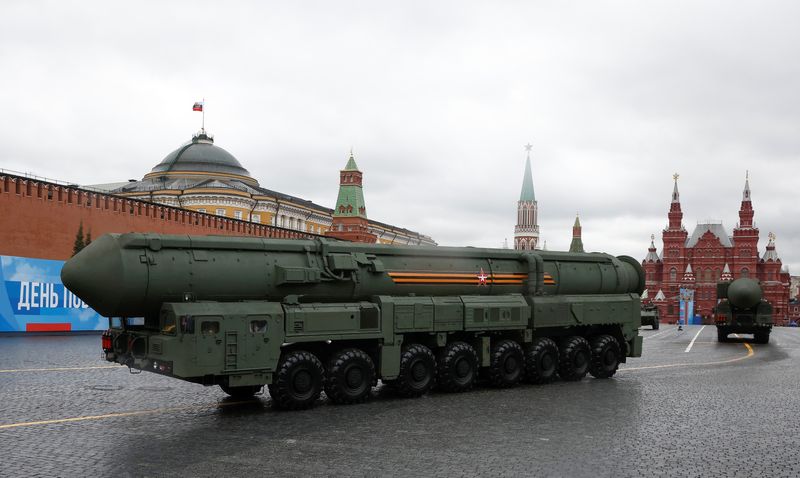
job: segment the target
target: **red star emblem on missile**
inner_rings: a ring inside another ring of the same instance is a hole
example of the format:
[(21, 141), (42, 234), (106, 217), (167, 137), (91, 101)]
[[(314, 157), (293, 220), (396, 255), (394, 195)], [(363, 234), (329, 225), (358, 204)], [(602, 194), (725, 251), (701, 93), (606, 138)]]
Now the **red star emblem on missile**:
[(478, 280), (478, 285), (487, 285), (487, 279), (489, 276), (485, 274), (484, 270), (481, 267), (480, 272), (477, 276)]

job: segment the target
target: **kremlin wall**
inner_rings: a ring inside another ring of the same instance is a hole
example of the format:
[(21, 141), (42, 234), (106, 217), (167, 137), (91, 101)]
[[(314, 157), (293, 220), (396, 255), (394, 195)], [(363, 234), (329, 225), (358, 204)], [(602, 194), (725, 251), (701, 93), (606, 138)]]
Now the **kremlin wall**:
[(340, 176), (340, 189), (335, 208), (327, 208), (297, 197), (263, 188), (233, 155), (214, 144), (213, 137), (202, 129), (189, 141), (168, 155), (140, 180), (85, 187), (0, 171), (0, 287), (0, 327), (0, 332), (38, 332), (100, 330), (107, 328), (107, 322), (64, 288), (60, 281), (61, 265), (72, 255), (77, 243), (82, 244), (107, 233), (148, 232), (165, 234), (226, 235), (297, 239), (321, 236), (388, 244), (436, 246), (435, 241), (428, 236), (403, 228), (368, 219), (362, 189), (363, 176), (356, 165), (352, 152)]

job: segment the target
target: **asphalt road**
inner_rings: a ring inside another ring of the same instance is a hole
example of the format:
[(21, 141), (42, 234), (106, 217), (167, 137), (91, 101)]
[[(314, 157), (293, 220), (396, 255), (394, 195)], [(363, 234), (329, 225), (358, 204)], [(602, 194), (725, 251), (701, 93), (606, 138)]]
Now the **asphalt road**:
[(480, 389), (464, 394), (432, 394), (419, 399), (398, 399), (378, 387), (368, 404), (338, 407), (322, 399), (316, 408), (299, 412), (274, 411), (266, 394), (248, 402), (233, 402), (216, 387), (208, 388), (146, 373), (132, 376), (127, 369), (100, 361), (99, 337), (0, 337), (0, 476), (582, 476), (800, 476), (800, 329), (775, 328), (769, 345), (752, 345), (742, 340), (719, 344), (713, 327), (690, 326), (681, 332), (665, 324), (660, 331), (642, 330), (645, 357), (630, 360), (613, 379), (526, 386), (506, 390)]

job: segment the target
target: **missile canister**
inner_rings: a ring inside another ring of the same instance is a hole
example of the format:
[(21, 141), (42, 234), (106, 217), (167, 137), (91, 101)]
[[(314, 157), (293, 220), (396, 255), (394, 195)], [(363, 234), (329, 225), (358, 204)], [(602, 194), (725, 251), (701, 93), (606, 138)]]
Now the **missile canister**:
[(717, 327), (719, 342), (728, 342), (728, 334), (737, 333), (753, 334), (755, 343), (768, 344), (772, 323), (773, 306), (763, 299), (763, 292), (760, 284), (755, 280), (748, 278), (739, 278), (731, 282), (721, 282), (717, 284), (717, 291), (719, 302), (715, 308), (715, 323)]
[(605, 254), (442, 247), (403, 247), (344, 242), (320, 238), (312, 240), (281, 240), (233, 237), (114, 234), (99, 238), (66, 263), (62, 270), (62, 282), (74, 293), (110, 321), (102, 342), (106, 361), (206, 385), (218, 385), (228, 394), (239, 397), (250, 396), (266, 384), (274, 404), (282, 408), (296, 409), (314, 406), (323, 390), (330, 401), (353, 404), (367, 399), (378, 379), (404, 397), (420, 396), (435, 386), (450, 393), (471, 390), (480, 374), (493, 386), (510, 387), (522, 380), (544, 384), (557, 377), (571, 381), (580, 380), (588, 373), (597, 378), (610, 378), (627, 357), (639, 357), (642, 351), (640, 295), (644, 287), (644, 274), (637, 260)]
[(744, 309), (753, 307), (759, 304), (763, 296), (762, 290), (757, 281), (747, 278), (742, 278), (734, 280), (728, 287), (727, 294), (728, 300), (736, 307)]
[(294, 295), (303, 301), (336, 302), (363, 300), (380, 295), (415, 295), (438, 296), (524, 294), (574, 295), (642, 293), (645, 275), (637, 261), (627, 256), (616, 257), (603, 253), (530, 252), (496, 249), (437, 247), (403, 247), (341, 242), (323, 239), (309, 240), (285, 240), (233, 237), (160, 235), (132, 233), (103, 235), (66, 263), (62, 271), (62, 283), (103, 316), (134, 317), (157, 313), (163, 302), (268, 300), (279, 301)]

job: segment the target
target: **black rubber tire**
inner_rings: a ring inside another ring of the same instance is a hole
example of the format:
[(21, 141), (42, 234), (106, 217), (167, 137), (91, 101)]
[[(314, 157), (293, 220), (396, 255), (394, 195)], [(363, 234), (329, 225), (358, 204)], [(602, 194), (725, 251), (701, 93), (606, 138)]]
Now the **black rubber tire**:
[(755, 343), (760, 344), (768, 344), (769, 340), (770, 332), (756, 332), (758, 333), (754, 333), (754, 339)]
[(420, 344), (411, 344), (402, 350), (400, 362), (400, 371), (397, 379), (387, 382), (398, 395), (409, 398), (418, 397), (424, 395), (434, 387), (436, 380), (436, 361), (434, 355), (428, 347)]
[(656, 321), (652, 327), (653, 330), (659, 330), (659, 327), (660, 325), (658, 321)]
[(220, 387), (225, 393), (233, 398), (240, 399), (245, 399), (250, 398), (257, 393), (263, 388), (263, 385), (243, 386), (237, 386), (231, 387), (226, 384), (219, 384)]
[(560, 352), (559, 357), (558, 374), (563, 380), (570, 381), (579, 381), (587, 374), (591, 361), (591, 349), (587, 340), (580, 336), (571, 336), (564, 339), (559, 348)]
[(319, 359), (312, 353), (305, 351), (294, 351), (286, 354), (281, 360), (277, 371), (274, 376), (273, 383), (267, 386), (275, 406), (282, 409), (293, 410), (307, 409), (313, 407), (321, 393), (325, 377), (325, 371)]
[(452, 393), (464, 392), (470, 390), (474, 387), (478, 373), (478, 356), (476, 350), (470, 344), (463, 342), (451, 342), (439, 352), (437, 363), (437, 386), (439, 390)]
[(527, 348), (525, 355), (525, 369), (524, 380), (529, 383), (538, 384), (543, 384), (548, 383), (555, 379), (557, 373), (559, 352), (556, 344), (551, 338), (542, 337), (534, 340), (532, 344)]
[(612, 377), (617, 371), (620, 363), (621, 351), (620, 344), (613, 336), (607, 335), (600, 335), (592, 339), (591, 344), (591, 363), (589, 368), (589, 372), (593, 377), (603, 379)]
[(324, 389), (329, 399), (333, 402), (339, 404), (351, 404), (363, 402), (369, 398), (372, 386), (375, 382), (375, 366), (370, 356), (362, 350), (355, 348), (342, 349), (333, 355), (329, 362)]
[(729, 341), (728, 336), (728, 331), (725, 329), (721, 327), (717, 327), (718, 342), (727, 342)]
[(525, 367), (525, 359), (522, 347), (515, 340), (502, 340), (493, 346), (491, 352), (487, 378), (491, 385), (500, 388), (509, 388), (515, 386), (523, 378)]

